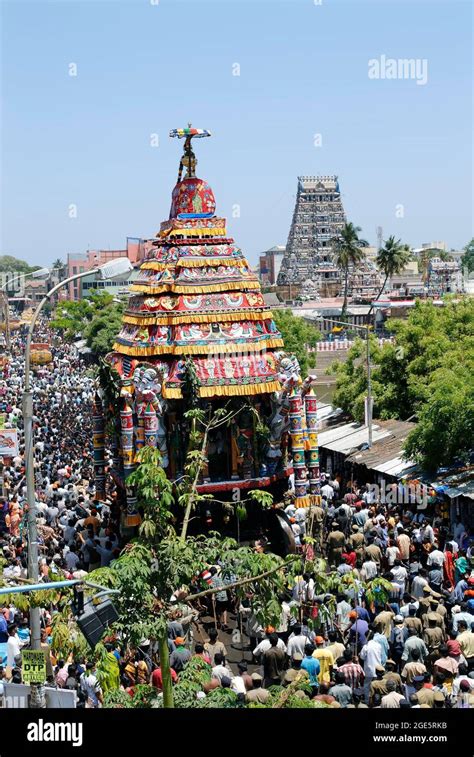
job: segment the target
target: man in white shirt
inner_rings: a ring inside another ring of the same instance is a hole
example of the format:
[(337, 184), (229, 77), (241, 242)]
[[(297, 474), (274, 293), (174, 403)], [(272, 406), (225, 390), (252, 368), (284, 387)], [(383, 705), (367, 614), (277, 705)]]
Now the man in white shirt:
[[(255, 648), (253, 652), (254, 657), (258, 660), (263, 656), (263, 654), (271, 648), (271, 644), (268, 637), (261, 641)], [(286, 653), (287, 649), (285, 644), (282, 640), (278, 638), (277, 647), (281, 649)]]
[(351, 622), (349, 616), (350, 611), (351, 613), (351, 606), (345, 599), (344, 595), (338, 595), (338, 602), (336, 608), (336, 617), (338, 624), (340, 628), (343, 633), (351, 626)]
[(286, 600), (282, 599), (281, 602), (281, 609), (280, 622), (276, 629), (276, 631), (279, 636), (286, 636), (288, 633), (288, 627), (290, 622), (291, 614), (291, 608)]
[(435, 539), (434, 538), (434, 533), (433, 529), (429, 523), (425, 521), (420, 529), (420, 540), (423, 544), (426, 540), (430, 542), (430, 544), (434, 544)]
[(87, 698), (89, 705), (94, 708), (98, 708), (102, 701), (102, 690), (95, 674), (94, 673), (94, 664), (90, 661), (86, 666), (86, 671), (80, 676), (80, 685)]
[(221, 684), (223, 676), (232, 679), (233, 677), (232, 671), (230, 670), (224, 662), (224, 656), (220, 653), (216, 652), (214, 659), (216, 663), (212, 669), (212, 677), (219, 681), (219, 684)]
[(371, 486), (372, 485), (367, 485), (366, 490), (362, 495), (362, 500), (368, 504), (373, 504), (375, 501), (375, 487)]
[(459, 621), (465, 621), (469, 630), (474, 622), (474, 616), (467, 611), (467, 605), (463, 603), (461, 606), (461, 611), (453, 614), (452, 628), (455, 633), (459, 632), (458, 631), (458, 625)]
[(17, 634), (17, 626), (13, 623), (8, 630), (9, 637), (7, 643), (7, 666), (14, 667), (15, 665), (15, 657), (20, 654), (21, 648), (21, 643), (19, 638)]
[(376, 676), (376, 667), (382, 666), (382, 648), (378, 641), (371, 639), (362, 647), (359, 657), (363, 661), (365, 678), (364, 681), (364, 688), (365, 700), (367, 705), (369, 700), (370, 686), (372, 681)]
[(435, 547), (433, 546), (431, 551), (428, 556), (427, 565), (431, 567), (437, 567), (441, 568), (444, 563), (444, 553)]
[(369, 559), (364, 562), (361, 569), (360, 576), (363, 581), (367, 581), (371, 579), (376, 577), (378, 572), (377, 565), (373, 560)]
[(410, 613), (410, 607), (416, 608), (415, 609), (415, 614), (418, 610), (419, 606), (419, 602), (415, 601), (417, 602), (409, 602), (400, 606), (400, 613), (404, 618), (409, 617)]
[(400, 552), (398, 547), (393, 540), (389, 540), (389, 545), (386, 549), (386, 555), (389, 567), (393, 567), (397, 559), (400, 559)]
[(308, 642), (308, 638), (301, 633), (301, 624), (295, 624), (293, 633), (290, 636), (287, 643), (287, 654), (290, 659), (293, 659), (296, 654), (300, 654), (304, 659), (305, 653), (305, 647)]
[(418, 600), (425, 596), (424, 587), (428, 586), (428, 582), (425, 577), (426, 573), (424, 570), (423, 572), (425, 575), (419, 575), (415, 576), (412, 582), (411, 589), (411, 593), (414, 598)]
[(366, 678), (368, 677), (372, 679), (376, 677), (376, 667), (382, 665), (382, 648), (378, 641), (371, 639), (363, 646), (360, 655), (360, 659), (364, 661), (364, 671)]
[(334, 497), (334, 490), (332, 486), (328, 483), (325, 484), (325, 485), (321, 487), (321, 494), (325, 496), (329, 504), (330, 503), (331, 503)]
[(231, 681), (231, 689), (237, 694), (241, 694), (245, 695), (247, 691), (245, 684), (244, 678), (242, 677), (242, 673), (247, 671), (247, 664), (244, 662), (238, 664), (239, 675), (232, 677)]
[(406, 580), (408, 576), (408, 573), (405, 567), (404, 568), (399, 559), (396, 559), (394, 565), (390, 572), (393, 578), (392, 577), (393, 582), (400, 586), (400, 594), (404, 595), (405, 591)]

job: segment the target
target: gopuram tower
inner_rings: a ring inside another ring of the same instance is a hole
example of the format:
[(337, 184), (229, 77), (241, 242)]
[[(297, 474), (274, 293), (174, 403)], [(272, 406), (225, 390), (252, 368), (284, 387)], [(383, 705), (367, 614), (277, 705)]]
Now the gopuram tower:
[(310, 280), (322, 296), (335, 296), (341, 285), (341, 273), (335, 265), (330, 239), (338, 235), (346, 220), (337, 176), (300, 176), (298, 180), (297, 198), (285, 253), (277, 281), (278, 287), (288, 287), (288, 297), (298, 295), (303, 285)]

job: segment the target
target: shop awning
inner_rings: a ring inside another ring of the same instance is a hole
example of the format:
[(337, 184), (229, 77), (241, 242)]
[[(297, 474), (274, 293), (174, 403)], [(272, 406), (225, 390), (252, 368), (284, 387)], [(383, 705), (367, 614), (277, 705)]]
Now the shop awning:
[(461, 496), (468, 498), (474, 501), (474, 481), (471, 481), (455, 486), (444, 486), (437, 483), (433, 483), (432, 486), (436, 491), (445, 495), (451, 499), (454, 499)]

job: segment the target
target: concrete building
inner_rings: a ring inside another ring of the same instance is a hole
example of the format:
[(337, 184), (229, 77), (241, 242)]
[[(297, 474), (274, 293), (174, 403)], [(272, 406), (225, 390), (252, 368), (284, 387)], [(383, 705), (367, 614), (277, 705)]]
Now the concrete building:
[(428, 242), (422, 243), (421, 248), (421, 249), (425, 250), (432, 249), (438, 249), (444, 252), (448, 252), (448, 248), (446, 242), (442, 241), (434, 241), (432, 242)]
[[(98, 267), (111, 260), (122, 257), (128, 257), (131, 262), (135, 265), (144, 260), (152, 246), (152, 240), (132, 237), (127, 237), (127, 243), (125, 249), (105, 250), (89, 250), (85, 253), (73, 254), (75, 253), (68, 253), (67, 258), (67, 277)], [(89, 281), (89, 277), (73, 282), (69, 285), (69, 299), (74, 300), (78, 300), (82, 298), (84, 289), (91, 288), (91, 282), (96, 280), (93, 275)], [(112, 282), (109, 283), (113, 286)]]
[(99, 274), (93, 274), (86, 276), (81, 280), (82, 284), (82, 297), (86, 298), (90, 295), (91, 291), (105, 291), (112, 295), (117, 297), (124, 296), (129, 294), (129, 286), (135, 282), (139, 274), (139, 268), (138, 266), (129, 273), (126, 279), (111, 279), (103, 280)]
[(418, 296), (424, 293), (424, 284), (423, 277), (419, 270), (419, 266), (417, 261), (410, 261), (405, 267), (403, 271), (399, 274), (394, 274), (387, 283), (383, 296), (390, 295), (396, 297), (403, 297)]
[(259, 268), (258, 273), (262, 286), (271, 286), (276, 284), (285, 252), (286, 248), (281, 245), (275, 245), (262, 253), (259, 257)]

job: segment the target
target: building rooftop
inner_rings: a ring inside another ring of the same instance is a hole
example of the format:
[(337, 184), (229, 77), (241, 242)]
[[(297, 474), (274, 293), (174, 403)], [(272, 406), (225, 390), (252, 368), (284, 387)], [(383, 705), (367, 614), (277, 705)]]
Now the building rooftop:
[(400, 476), (415, 468), (414, 461), (403, 459), (403, 445), (410, 431), (416, 426), (413, 422), (392, 420), (382, 421), (376, 420), (372, 428), (372, 447), (367, 449), (368, 433), (367, 426), (355, 422), (338, 426), (319, 433), (319, 446), (334, 452), (338, 452), (346, 456), (346, 460), (352, 463), (366, 466), (368, 469), (394, 476)]
[(270, 307), (281, 307), (284, 305), (283, 304), (279, 299), (275, 292), (270, 292), (268, 293), (263, 293), (263, 297), (266, 305)]
[(285, 251), (286, 247), (283, 245), (275, 245), (270, 248), (266, 250), (264, 250), (261, 254), (263, 255), (271, 253), (276, 254), (281, 253), (282, 255)]

